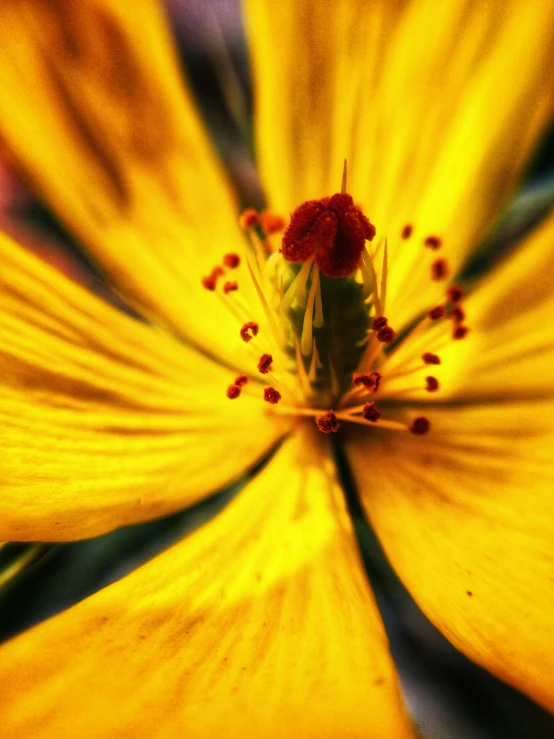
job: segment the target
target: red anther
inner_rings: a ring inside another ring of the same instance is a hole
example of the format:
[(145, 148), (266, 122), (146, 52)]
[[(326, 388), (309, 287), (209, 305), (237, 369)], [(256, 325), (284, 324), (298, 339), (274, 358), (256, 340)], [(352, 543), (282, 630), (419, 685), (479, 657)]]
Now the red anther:
[(394, 340), (396, 336), (396, 332), (390, 326), (386, 326), (381, 328), (377, 334), (377, 339), (381, 342), (386, 344), (390, 344)]
[(259, 218), (258, 214), (255, 209), (251, 208), (244, 210), (239, 219), (239, 223), (242, 228), (246, 230), (256, 226), (259, 224)]
[(234, 269), (238, 267), (240, 263), (240, 255), (233, 253), (229, 253), (225, 255), (223, 260), (224, 266), (230, 269)]
[(281, 395), (275, 388), (271, 387), (264, 388), (264, 400), (271, 404), (276, 404), (281, 400)]
[(460, 286), (452, 285), (447, 288), (446, 293), (447, 298), (450, 302), (454, 303), (458, 303), (462, 298), (464, 294), (463, 290)]
[(266, 374), (270, 371), (270, 367), (272, 363), (273, 359), (272, 355), (266, 353), (262, 355), (258, 363), (257, 367), (260, 373)]
[(364, 419), (372, 422), (376, 422), (380, 418), (381, 414), (377, 408), (376, 404), (372, 401), (364, 405), (362, 411), (362, 415)]
[(388, 320), (387, 318), (383, 316), (379, 316), (379, 317), (374, 318), (372, 324), (372, 330), (376, 331), (380, 330), (388, 325)]
[(354, 385), (358, 387), (364, 386), (369, 392), (375, 392), (378, 390), (382, 376), (379, 372), (374, 371), (370, 373), (354, 373), (352, 379)]
[(224, 274), (224, 270), (219, 266), (215, 266), (210, 275), (207, 277), (202, 278), (202, 284), (205, 289), (212, 291), (216, 289), (218, 279)]
[(375, 234), (375, 228), (358, 207), (354, 205), (352, 197), (345, 193), (338, 193), (329, 198), (307, 201), (300, 205), (292, 214), (290, 223), (283, 236), (281, 252), (286, 260), (301, 263), (314, 256), (318, 268), (328, 277), (347, 277), (358, 268), (366, 240), (372, 240)]
[(432, 263), (431, 268), (431, 278), (436, 281), (440, 281), (446, 279), (448, 276), (449, 272), (447, 263), (445, 259), (438, 259)]
[(464, 338), (469, 333), (469, 328), (465, 326), (461, 325), (457, 325), (453, 331), (452, 338), (455, 340), (460, 340)]
[(426, 352), (421, 357), (424, 363), (430, 365), (440, 365), (441, 361), (439, 356), (430, 352)]
[(332, 411), (328, 411), (323, 415), (316, 418), (316, 422), (319, 430), (323, 433), (333, 433), (337, 432), (340, 427), (340, 424), (334, 412)]
[(239, 387), (241, 387), (248, 383), (248, 378), (246, 374), (241, 374), (235, 378), (234, 384)]
[(452, 308), (450, 312), (450, 316), (455, 323), (462, 323), (465, 318), (465, 312), (462, 306), (458, 305)]
[(430, 235), (425, 238), (424, 243), (425, 246), (433, 250), (437, 250), (442, 246), (442, 241), (440, 237), (434, 235)]
[(259, 325), (255, 322), (246, 322), (240, 330), (240, 335), (243, 341), (248, 342), (252, 340), (259, 332)]
[(409, 239), (413, 232), (413, 228), (412, 224), (406, 224), (403, 228), (401, 232), (401, 237), (404, 241), (405, 240)]
[(238, 286), (237, 282), (233, 281), (228, 281), (224, 283), (223, 288), (224, 293), (227, 294), (230, 292), (238, 290)]
[(215, 291), (216, 287), (216, 278), (210, 275), (210, 276), (202, 278), (201, 283), (204, 288), (210, 291)]
[(285, 220), (280, 216), (266, 210), (261, 213), (259, 217), (262, 228), (266, 234), (270, 235), (282, 231), (285, 226)]
[(426, 380), (426, 385), (425, 390), (429, 392), (434, 392), (438, 390), (439, 388), (439, 382), (436, 377), (432, 376), (428, 376), (424, 379)]
[(238, 384), (233, 384), (227, 387), (227, 397), (230, 399), (235, 399), (239, 397), (241, 393), (241, 388)]
[(429, 430), (431, 425), (428, 419), (424, 417), (416, 417), (412, 423), (409, 429), (410, 432), (417, 435), (421, 435), (426, 434)]
[(437, 320), (441, 318), (445, 315), (445, 309), (443, 305), (438, 305), (428, 311), (428, 317), (432, 320)]

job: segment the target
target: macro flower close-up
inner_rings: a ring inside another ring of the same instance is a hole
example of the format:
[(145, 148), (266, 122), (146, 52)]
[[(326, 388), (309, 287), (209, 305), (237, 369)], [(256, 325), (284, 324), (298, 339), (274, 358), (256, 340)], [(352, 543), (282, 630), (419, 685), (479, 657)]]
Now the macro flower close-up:
[[(14, 543), (40, 547), (89, 540), (185, 511), (227, 490), (233, 490), (215, 515), (91, 592), (8, 638), (0, 646), (0, 735), (5, 739), (278, 737), (398, 739), (428, 735), (411, 714), (389, 646), (386, 615), (374, 595), (361, 529), (372, 531), (397, 577), (429, 621), (465, 658), (547, 711), (554, 711), (554, 199), (544, 200), (511, 239), (502, 230), (535, 155), (552, 121), (554, 93), (554, 0), (482, 0), (243, 0), (241, 7), (253, 102), (243, 134), (252, 151), (260, 196), (241, 193), (176, 48), (165, 5), (154, 0), (5, 0), (0, 7), (0, 157), (59, 223), (95, 280), (82, 278), (6, 232), (0, 235), (0, 552)], [(219, 59), (220, 78), (232, 87), (229, 68)], [(0, 589), (13, 575), (0, 572)]]

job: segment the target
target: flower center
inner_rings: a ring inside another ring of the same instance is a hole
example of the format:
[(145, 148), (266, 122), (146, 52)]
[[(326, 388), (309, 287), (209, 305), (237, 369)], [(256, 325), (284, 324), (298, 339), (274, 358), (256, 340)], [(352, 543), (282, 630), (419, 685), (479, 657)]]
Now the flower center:
[[(425, 337), (433, 335), (430, 329), (450, 321), (449, 340), (461, 340), (468, 334), (462, 302), (463, 288), (453, 284), (446, 289), (444, 300), (407, 326), (392, 328), (385, 314), (389, 266), (387, 239), (372, 245), (377, 230), (346, 190), (346, 162), (341, 192), (319, 200), (306, 201), (294, 209), (278, 250), (273, 243), (274, 235), (285, 228), (284, 220), (272, 214), (247, 210), (240, 219), (250, 244), (243, 257), (228, 253), (202, 282), (204, 287), (220, 296), (241, 320), (240, 338), (247, 354), (242, 373), (227, 387), (227, 398), (235, 400), (250, 389), (249, 376), (268, 380), (262, 394), (270, 413), (313, 417), (321, 433), (336, 433), (344, 422), (422, 434), (429, 432), (430, 422), (423, 416), (398, 419), (398, 413), (387, 419), (385, 411), (413, 393), (440, 393), (440, 381), (428, 368), (442, 363), (432, 340), (425, 347)], [(254, 288), (256, 306), (240, 293), (241, 279), (227, 279), (227, 270), (239, 270)], [(449, 270), (446, 258), (433, 259), (429, 266), (429, 280), (447, 280)], [(421, 246), (433, 252), (443, 247), (441, 236), (426, 235)], [(414, 354), (401, 362), (392, 361), (400, 346), (414, 346)], [(406, 224), (398, 237), (405, 242), (413, 236), (414, 225)], [(406, 381), (406, 387), (398, 389), (398, 380)]]

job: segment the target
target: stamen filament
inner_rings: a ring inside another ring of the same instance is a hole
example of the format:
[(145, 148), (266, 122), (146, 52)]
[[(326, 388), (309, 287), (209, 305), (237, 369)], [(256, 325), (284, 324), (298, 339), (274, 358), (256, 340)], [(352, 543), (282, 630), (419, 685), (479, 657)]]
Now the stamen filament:
[(313, 257), (304, 263), (288, 288), (281, 303), (281, 312), (284, 316), (289, 309), (295, 296), (301, 304), (301, 296), (303, 296), (305, 292), (305, 288), (314, 261)]
[(352, 400), (358, 396), (362, 397), (365, 395), (370, 395), (369, 391), (364, 386), (360, 386), (351, 389), (346, 393), (342, 396), (339, 404), (339, 408), (346, 408), (347, 404)]
[(368, 271), (372, 274), (373, 300), (377, 316), (383, 315), (381, 303), (379, 295), (377, 276), (373, 264), (373, 262), (366, 247), (362, 253), (362, 261)]
[(335, 414), (338, 419), (363, 425), (373, 428), (384, 428), (392, 430), (404, 431), (408, 431), (409, 427), (405, 424), (398, 422), (384, 420), (380, 418), (374, 422), (367, 421), (359, 416), (353, 416), (343, 412), (340, 412)]
[(313, 324), (315, 328), (322, 328), (324, 325), (324, 321), (322, 301), (321, 292), (321, 283), (318, 275), (318, 282), (315, 299), (315, 315), (314, 319)]
[(388, 243), (387, 238), (385, 238), (383, 260), (382, 264), (381, 287), (380, 300), (381, 306), (381, 310), (378, 315), (385, 315), (386, 303), (387, 282), (388, 270)]
[(316, 293), (319, 287), (319, 269), (315, 265), (312, 274), (312, 279), (307, 304), (304, 315), (303, 326), (301, 338), (301, 351), (304, 356), (309, 356), (312, 349), (312, 331), (314, 307)]
[(276, 407), (270, 410), (274, 413), (285, 415), (314, 416), (318, 416), (322, 414), (322, 409), (314, 409), (302, 407), (280, 404)]
[(314, 337), (312, 344), (312, 354), (308, 376), (310, 383), (315, 383), (317, 378), (317, 369), (322, 366), (320, 365), (318, 353), (315, 339)]
[(278, 347), (281, 347), (284, 343), (284, 338), (281, 334), (281, 330), (274, 316), (273, 312), (268, 304), (259, 282), (255, 275), (249, 256), (247, 254), (246, 260), (249, 271), (257, 293), (275, 339)]
[(218, 290), (215, 292), (219, 298), (238, 320), (241, 324), (245, 324), (251, 320), (251, 312), (247, 303), (239, 291), (233, 291), (225, 295), (222, 291)]
[(300, 343), (295, 333), (294, 335), (296, 362), (296, 375), (299, 381), (301, 392), (308, 398), (311, 394), (312, 390), (308, 374), (306, 372), (301, 351)]
[(344, 159), (344, 163), (342, 176), (341, 193), (344, 194), (346, 193), (347, 181), (347, 161), (348, 160)]
[(360, 361), (358, 371), (363, 372), (370, 370), (385, 344), (379, 341), (375, 332), (372, 332), (368, 345)]
[(410, 357), (397, 367), (396, 371), (389, 373), (387, 373), (386, 378), (387, 383), (392, 380), (404, 377), (424, 369), (429, 370), (429, 367), (424, 363), (420, 363), (416, 365), (412, 365), (405, 369), (401, 368), (412, 361), (412, 358)]
[(360, 271), (362, 276), (363, 296), (364, 301), (368, 303), (371, 302), (370, 298), (372, 295), (374, 288), (374, 281), (372, 273), (370, 269), (368, 269), (363, 253), (362, 256), (362, 260), (360, 266)]
[(252, 229), (249, 233), (250, 238), (253, 245), (253, 251), (258, 269), (261, 273), (262, 269), (261, 265), (265, 264), (267, 256), (266, 250), (262, 241), (255, 229)]
[(404, 388), (397, 391), (391, 393), (386, 391), (386, 385), (384, 385), (383, 390), (383, 397), (387, 399), (387, 400), (393, 398), (400, 397), (411, 394), (411, 393), (425, 390), (424, 385), (417, 386), (413, 386), (408, 388)]

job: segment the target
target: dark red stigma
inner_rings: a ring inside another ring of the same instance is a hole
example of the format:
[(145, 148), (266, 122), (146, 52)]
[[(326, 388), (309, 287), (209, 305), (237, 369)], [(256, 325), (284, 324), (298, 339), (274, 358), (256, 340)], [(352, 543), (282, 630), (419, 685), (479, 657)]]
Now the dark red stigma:
[(366, 240), (372, 240), (376, 232), (375, 228), (358, 207), (354, 205), (352, 197), (345, 193), (338, 193), (329, 198), (307, 201), (294, 210), (291, 216), (291, 221), (283, 236), (281, 252), (288, 261), (302, 263), (313, 257), (317, 265), (324, 275), (335, 278), (348, 277), (358, 268)]

